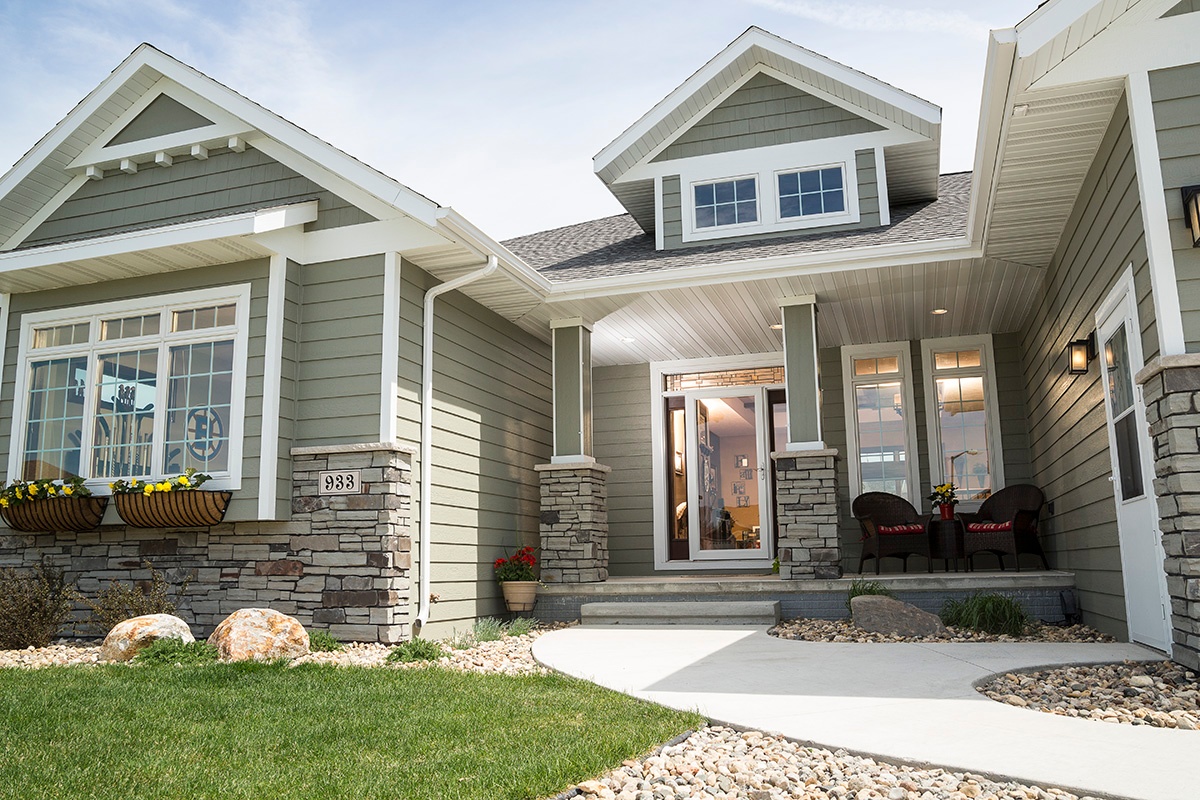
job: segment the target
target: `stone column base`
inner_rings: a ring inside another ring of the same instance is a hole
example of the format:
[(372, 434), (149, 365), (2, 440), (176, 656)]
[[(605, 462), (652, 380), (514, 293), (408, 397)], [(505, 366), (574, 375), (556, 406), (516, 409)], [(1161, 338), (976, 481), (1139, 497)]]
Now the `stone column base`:
[(771, 454), (775, 472), (775, 494), (778, 519), (780, 576), (784, 579), (829, 579), (842, 577), (841, 554), (838, 530), (837, 488), (835, 463), (838, 450), (825, 449), (808, 451), (786, 451)]
[(611, 471), (609, 467), (593, 463), (540, 464), (536, 468), (540, 477), (541, 512), (540, 518), (541, 556), (541, 580), (546, 583), (584, 583), (606, 581), (608, 576), (607, 474)]
[(1154, 488), (1158, 503), (1171, 615), (1174, 645), (1172, 658), (1192, 670), (1200, 670), (1200, 355), (1190, 354), (1155, 359), (1136, 375), (1136, 381), (1141, 384), (1154, 448), (1155, 474)]

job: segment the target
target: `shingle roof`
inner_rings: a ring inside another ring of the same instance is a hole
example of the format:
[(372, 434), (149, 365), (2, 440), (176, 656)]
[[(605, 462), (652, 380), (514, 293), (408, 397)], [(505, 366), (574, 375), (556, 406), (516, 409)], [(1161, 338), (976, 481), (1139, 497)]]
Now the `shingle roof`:
[(783, 256), (838, 251), (863, 247), (938, 240), (966, 235), (971, 179), (970, 172), (939, 176), (939, 195), (936, 200), (891, 207), (891, 223), (888, 227), (825, 233), (808, 233), (785, 237), (694, 246), (657, 252), (653, 235), (645, 234), (629, 214), (622, 214), (506, 240), (503, 244), (553, 283), (591, 278), (629, 275), (696, 266)]

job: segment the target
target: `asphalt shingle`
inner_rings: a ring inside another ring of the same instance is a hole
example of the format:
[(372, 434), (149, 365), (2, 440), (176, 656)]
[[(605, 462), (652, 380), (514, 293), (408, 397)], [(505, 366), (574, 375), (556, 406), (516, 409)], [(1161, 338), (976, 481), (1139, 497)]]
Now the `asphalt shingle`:
[(503, 244), (554, 283), (591, 278), (627, 275), (730, 262), (826, 252), (832, 253), (855, 248), (936, 240), (965, 236), (972, 173), (956, 173), (939, 176), (939, 195), (937, 200), (891, 207), (892, 224), (887, 227), (826, 233), (805, 233), (786, 237), (693, 246), (657, 252), (653, 235), (645, 234), (628, 213), (510, 239)]

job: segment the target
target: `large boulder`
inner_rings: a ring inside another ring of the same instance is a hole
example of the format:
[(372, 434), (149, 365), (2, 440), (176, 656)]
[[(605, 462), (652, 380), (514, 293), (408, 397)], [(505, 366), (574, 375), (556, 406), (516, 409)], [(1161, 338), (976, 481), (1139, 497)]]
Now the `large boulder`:
[(249, 608), (236, 611), (221, 622), (206, 641), (217, 648), (220, 659), (227, 661), (270, 661), (278, 659), (292, 659), (307, 655), (310, 651), (309, 635), (296, 619), (271, 609), (261, 608)]
[(187, 623), (178, 617), (167, 614), (151, 614), (124, 620), (112, 628), (101, 646), (100, 656), (103, 661), (121, 662), (130, 660), (139, 652), (157, 640), (167, 638), (178, 639), (185, 643), (190, 643), (195, 641)]
[(924, 611), (910, 604), (882, 595), (860, 595), (851, 599), (852, 620), (856, 626), (866, 631), (906, 637), (920, 637), (941, 636), (946, 634), (947, 630), (938, 616)]

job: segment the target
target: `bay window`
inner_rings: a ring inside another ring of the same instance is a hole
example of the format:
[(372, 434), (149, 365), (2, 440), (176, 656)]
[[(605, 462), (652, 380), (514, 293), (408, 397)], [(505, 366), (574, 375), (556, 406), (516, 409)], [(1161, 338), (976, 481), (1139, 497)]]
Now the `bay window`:
[(249, 289), (242, 286), (31, 314), (23, 318), (9, 476), (25, 479), (82, 477), (101, 488), (117, 478), (153, 478), (176, 475), (191, 467), (214, 476), (214, 487), (233, 488), (239, 480)]

